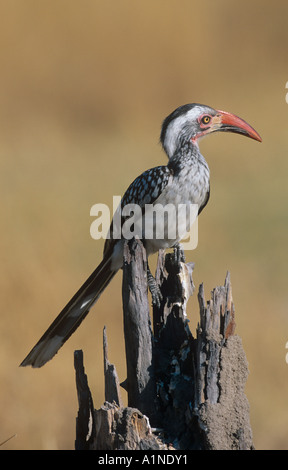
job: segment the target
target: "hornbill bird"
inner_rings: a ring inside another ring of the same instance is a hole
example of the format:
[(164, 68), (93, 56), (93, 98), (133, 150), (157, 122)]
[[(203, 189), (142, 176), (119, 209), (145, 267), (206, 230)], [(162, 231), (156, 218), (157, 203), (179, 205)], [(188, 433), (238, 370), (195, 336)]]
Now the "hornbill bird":
[[(168, 164), (149, 169), (136, 178), (128, 188), (123, 197), (121, 203), (122, 207), (130, 203), (137, 204), (143, 209), (146, 204), (161, 204), (165, 206), (169, 204), (198, 204), (198, 215), (208, 202), (210, 190), (208, 165), (199, 149), (199, 139), (213, 132), (232, 132), (241, 134), (261, 142), (261, 137), (249, 124), (240, 118), (230, 113), (214, 109), (204, 105), (193, 103), (180, 106), (175, 110), (163, 121), (160, 138), (161, 144), (168, 157)], [(123, 265), (123, 259), (124, 237), (120, 238), (107, 238), (104, 247), (103, 260), (60, 313), (20, 365), (24, 366), (41, 367), (53, 357), (70, 336), (78, 327), (113, 277)], [(162, 249), (175, 247), (181, 241), (177, 237), (173, 239), (169, 238), (165, 233), (162, 239), (156, 238), (142, 239), (148, 256)], [(153, 281), (151, 289), (153, 302)], [(152, 277), (147, 270), (150, 281)]]

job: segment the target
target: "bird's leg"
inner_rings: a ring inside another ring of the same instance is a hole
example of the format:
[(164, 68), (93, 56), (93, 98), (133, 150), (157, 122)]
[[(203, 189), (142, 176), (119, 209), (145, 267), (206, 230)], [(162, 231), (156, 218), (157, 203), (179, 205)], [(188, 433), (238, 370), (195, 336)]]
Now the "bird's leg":
[(160, 289), (154, 277), (151, 272), (148, 263), (147, 266), (147, 279), (148, 287), (152, 296), (152, 303), (159, 308), (160, 308), (161, 302), (163, 299)]
[(185, 254), (183, 250), (181, 245), (178, 243), (173, 247), (174, 251), (174, 255), (175, 263), (179, 264), (181, 262), (185, 263)]

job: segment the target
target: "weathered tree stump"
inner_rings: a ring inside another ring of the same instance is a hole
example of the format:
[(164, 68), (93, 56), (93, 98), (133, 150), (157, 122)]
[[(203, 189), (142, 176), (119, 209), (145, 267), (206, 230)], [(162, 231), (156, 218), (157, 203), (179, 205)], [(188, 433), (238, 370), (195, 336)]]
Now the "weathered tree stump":
[(99, 410), (92, 410), (93, 402), (82, 363), (75, 359), (76, 379), (79, 403), (79, 410), (76, 429), (76, 449), (123, 450), (151, 449), (155, 450), (230, 449), (253, 449), (249, 413), (249, 405), (244, 390), (248, 374), (247, 360), (240, 339), (235, 333), (235, 316), (230, 278), (227, 274), (224, 286), (215, 288), (212, 292), (210, 300), (205, 301), (203, 284), (199, 288), (198, 298), (200, 310), (200, 320), (194, 337), (191, 332), (186, 312), (187, 302), (195, 289), (192, 278), (193, 263), (185, 264), (181, 250), (177, 249), (172, 253), (159, 252), (156, 279), (163, 298), (159, 308), (153, 307), (153, 328), (152, 332), (147, 292), (147, 263), (145, 250), (141, 242), (133, 239), (126, 243), (124, 257), (122, 293), (123, 297), (124, 329), (127, 370), (127, 378), (122, 385), (128, 393), (128, 406), (124, 407), (122, 403), (118, 377), (114, 366), (109, 363), (106, 329), (103, 336), (104, 348), (105, 401)]
[(226, 277), (224, 286), (213, 289), (210, 302), (205, 303), (203, 283), (200, 286), (198, 296), (200, 308), (200, 322), (198, 326), (194, 352), (195, 364), (195, 391), (194, 412), (197, 417), (199, 427), (202, 431), (203, 444), (205, 449), (246, 450), (253, 448), (252, 436), (249, 413), (249, 404), (244, 391), (248, 375), (248, 365), (240, 337), (234, 334), (235, 330), (235, 316), (229, 272)]
[(126, 243), (124, 250), (123, 278), (122, 287), (124, 330), (127, 372), (127, 377), (124, 386), (128, 394), (128, 406), (135, 407), (151, 419), (155, 413), (155, 382), (153, 366), (153, 337), (150, 318), (150, 311), (147, 293), (147, 266), (146, 253), (141, 242), (132, 239), (130, 243)]

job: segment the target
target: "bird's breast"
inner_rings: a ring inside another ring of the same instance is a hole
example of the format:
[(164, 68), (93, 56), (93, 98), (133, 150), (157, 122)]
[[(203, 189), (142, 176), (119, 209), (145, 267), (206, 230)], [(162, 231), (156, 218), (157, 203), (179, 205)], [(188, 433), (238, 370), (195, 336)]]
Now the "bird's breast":
[(208, 165), (198, 161), (197, 164), (191, 165), (186, 165), (176, 174), (174, 176), (170, 184), (165, 189), (159, 199), (163, 199), (163, 202), (175, 204), (197, 204), (200, 209), (207, 199), (207, 193), (209, 192), (210, 180), (210, 175)]

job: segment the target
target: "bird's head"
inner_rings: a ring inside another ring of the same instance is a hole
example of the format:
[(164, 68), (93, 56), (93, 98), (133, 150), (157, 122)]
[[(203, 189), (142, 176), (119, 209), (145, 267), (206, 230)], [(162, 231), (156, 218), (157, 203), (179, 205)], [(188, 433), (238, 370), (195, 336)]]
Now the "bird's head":
[(228, 132), (232, 132), (241, 134), (261, 142), (262, 140), (259, 134), (245, 121), (233, 114), (224, 111), (216, 110), (207, 106), (193, 103), (181, 106), (171, 113), (163, 122), (160, 139), (163, 147), (169, 158), (171, 158), (179, 147), (187, 142), (191, 142), (196, 145), (198, 144), (198, 139), (216, 131)]

